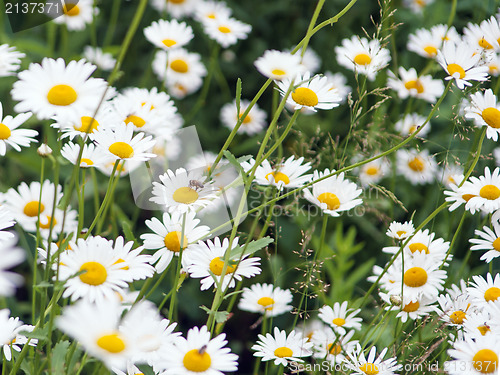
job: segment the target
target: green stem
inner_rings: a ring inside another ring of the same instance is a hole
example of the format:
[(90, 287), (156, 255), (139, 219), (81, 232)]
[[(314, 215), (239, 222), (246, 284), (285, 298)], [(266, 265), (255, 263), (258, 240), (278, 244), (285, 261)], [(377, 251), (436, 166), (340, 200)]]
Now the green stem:
[(108, 26), (104, 40), (103, 45), (103, 46), (107, 46), (111, 44), (113, 37), (115, 33), (116, 26), (118, 19), (119, 13), (121, 6), (120, 7), (121, 0), (113, 0), (113, 3), (110, 17)]
[(182, 258), (184, 247), (185, 243), (184, 245), (184, 238), (186, 218), (186, 212), (183, 216), (181, 235), (180, 245), (180, 249), (177, 262), (176, 274), (174, 279), (173, 292), (171, 296), (170, 303), (168, 318), (171, 322), (173, 316), (175, 305), (177, 293), (177, 288), (180, 276), (180, 272), (182, 267)]

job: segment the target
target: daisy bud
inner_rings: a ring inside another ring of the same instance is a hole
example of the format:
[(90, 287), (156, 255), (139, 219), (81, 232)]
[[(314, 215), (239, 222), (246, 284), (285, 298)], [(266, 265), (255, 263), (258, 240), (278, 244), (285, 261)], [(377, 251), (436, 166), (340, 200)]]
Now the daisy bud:
[(37, 150), (38, 155), (39, 155), (44, 158), (49, 156), (52, 155), (52, 150), (47, 144), (43, 143)]
[(390, 297), (390, 301), (393, 306), (400, 306), (402, 302), (401, 296), (397, 295), (391, 295)]

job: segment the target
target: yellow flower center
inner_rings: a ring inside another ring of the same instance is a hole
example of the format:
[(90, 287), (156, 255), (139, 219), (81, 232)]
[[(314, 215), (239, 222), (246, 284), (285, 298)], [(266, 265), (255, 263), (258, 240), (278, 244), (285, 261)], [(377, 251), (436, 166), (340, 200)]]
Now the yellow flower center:
[(371, 60), (371, 58), (368, 54), (364, 53), (363, 53), (356, 55), (354, 58), (354, 63), (358, 65), (366, 65), (370, 64)]
[(498, 73), (499, 69), (498, 65), (494, 64), (491, 64), (487, 67), (489, 67), (489, 71), (490, 75), (494, 75)]
[(231, 29), (226, 26), (219, 26), (218, 29), (220, 32), (226, 34), (231, 32)]
[(421, 81), (417, 79), (418, 80), (411, 80), (405, 83), (405, 88), (409, 90), (414, 89), (416, 89), (419, 94), (423, 93), (424, 91), (424, 87), (421, 82)]
[(207, 18), (212, 19), (216, 19), (216, 15), (214, 13), (210, 13), (206, 15)]
[(91, 166), (95, 163), (93, 161), (87, 158), (81, 158), (80, 166), (83, 167), (87, 166)]
[(172, 197), (175, 202), (186, 204), (190, 204), (195, 202), (198, 198), (199, 196), (197, 192), (189, 187), (183, 187), (176, 189)]
[[(113, 265), (123, 263), (125, 263), (125, 260), (121, 258), (120, 258), (115, 262), (114, 261)], [(129, 267), (126, 265), (122, 267), (119, 269), (128, 270), (129, 270)]]
[(407, 312), (413, 312), (418, 310), (420, 306), (419, 302), (417, 301), (415, 302), (411, 302), (405, 305), (402, 309), (402, 311)]
[(462, 324), (466, 316), (466, 313), (460, 310), (457, 310), (450, 314), (450, 319), (452, 323), (457, 324)]
[(318, 97), (314, 91), (308, 88), (304, 87), (299, 87), (291, 94), (292, 98), (297, 104), (305, 106), (310, 106), (312, 107), (318, 104)]
[(101, 264), (97, 262), (92, 261), (84, 263), (81, 267), (79, 271), (87, 271), (79, 275), (80, 280), (84, 283), (95, 286), (103, 284), (107, 278), (107, 272), (105, 267)]
[(164, 39), (163, 41), (162, 39), (162, 43), (167, 47), (171, 47), (178, 43), (174, 40), (170, 39)]
[(279, 348), (275, 349), (274, 354), (277, 357), (282, 358), (287, 357), (291, 357), (293, 356), (293, 352), (290, 348), (286, 347), (277, 347)]
[(341, 353), (342, 351), (342, 346), (338, 343), (334, 344), (332, 343), (328, 345), (329, 351), (329, 353), (333, 355), (337, 355)]
[(324, 203), (326, 204), (328, 209), (330, 210), (334, 210), (339, 208), (340, 206), (340, 201), (338, 197), (333, 193), (327, 192), (320, 194), (317, 198), (320, 203)]
[(413, 243), (409, 245), (409, 248), (412, 253), (414, 253), (417, 251), (422, 252), (423, 250), (426, 254), (430, 254), (429, 253), (428, 247), (425, 244), (421, 243)]
[[(242, 122), (244, 124), (246, 124), (252, 121), (252, 120), (249, 114), (246, 116), (245, 117)], [(239, 118), (241, 118), (243, 114), (240, 114)]]
[[(212, 260), (209, 265), (211, 272), (218, 276), (222, 274), (224, 263), (220, 258), (221, 257), (217, 257), (213, 259)], [(226, 268), (226, 275), (234, 272), (235, 270), (235, 266), (228, 265)]]
[(290, 181), (288, 176), (287, 175), (283, 173), (278, 171), (274, 171), (267, 174), (266, 173), (265, 179), (269, 181), (269, 176), (273, 176), (274, 178), (275, 183), (283, 182), (285, 185), (289, 184)]
[(500, 189), (494, 185), (484, 185), (480, 190), (480, 196), (483, 198), (490, 200), (495, 200), (500, 197)]
[(177, 60), (173, 60), (170, 64), (170, 68), (176, 72), (181, 73), (187, 73), (189, 69), (188, 65), (184, 60), (180, 59), (175, 59)]
[(11, 136), (11, 132), (10, 128), (5, 125), (6, 124), (0, 123), (0, 140), (4, 140), (9, 138)]
[(474, 356), (472, 360), (472, 364), (475, 369), (479, 372), (485, 374), (495, 373), (497, 369), (498, 361), (498, 356), (493, 350), (489, 349), (480, 349)]
[(271, 310), (272, 308), (273, 307), (268, 307), (275, 303), (274, 299), (270, 297), (262, 297), (256, 302), (260, 305), (267, 308), (265, 309), (267, 310)]
[(500, 295), (500, 289), (496, 287), (491, 287), (485, 291), (484, 296), (484, 297), (487, 302), (492, 301), (496, 301)]
[(485, 325), (483, 325), (478, 327), (477, 327), (481, 334), (482, 335), (484, 336), (487, 333), (491, 331), (489, 326)]
[(60, 106), (66, 106), (71, 104), (76, 101), (78, 96), (75, 90), (71, 86), (63, 84), (59, 84), (61, 85), (56, 85), (51, 88), (47, 94), (47, 99), (50, 104)]
[(176, 4), (180, 4), (184, 3), (185, 0), (167, 0), (167, 2), (170, 2)]
[(359, 367), (359, 369), (365, 373), (367, 375), (375, 375), (379, 373), (378, 367), (375, 364), (371, 363), (366, 363)]
[(81, 119), (81, 124), (80, 126), (74, 125), (75, 130), (80, 131), (80, 132), (91, 133), (98, 128), (99, 124), (93, 117), (87, 116), (82, 116)]
[(130, 115), (125, 119), (125, 123), (127, 124), (131, 122), (132, 123), (137, 127), (141, 128), (142, 127), (146, 124), (146, 121), (142, 118), (138, 116), (134, 115)]
[(64, 14), (71, 17), (76, 16), (80, 14), (80, 10), (77, 4), (68, 4), (63, 6), (63, 10)]
[(332, 321), (332, 323), (338, 326), (342, 326), (346, 323), (345, 319), (341, 318), (334, 318)]
[(421, 158), (417, 156), (408, 162), (408, 166), (414, 171), (417, 172), (421, 172), (425, 169), (425, 165), (422, 159), (423, 158)]
[(488, 49), (493, 49), (493, 46), (487, 41), (483, 38), (481, 38), (478, 42), (478, 43), (481, 48)]
[(472, 194), (463, 194), (462, 196), (462, 200), (463, 199), (467, 202), (472, 198), (476, 196)]
[(282, 76), (286, 75), (286, 72), (284, 70), (280, 69), (274, 69), (270, 72), (274, 75), (277, 76)]
[(399, 237), (407, 233), (406, 231), (402, 230), (398, 231), (396, 233)]
[(464, 69), (459, 65), (454, 63), (447, 65), (447, 69), (450, 75), (451, 76), (452, 76), (456, 73), (459, 73), (459, 78), (464, 78), (466, 74)]
[(209, 354), (204, 350), (200, 349), (201, 350), (193, 349), (185, 353), (183, 360), (183, 364), (185, 368), (189, 371), (196, 372), (204, 372), (208, 370), (211, 366), (211, 358)]
[[(178, 231), (172, 231), (167, 234), (164, 239), (164, 243), (166, 248), (171, 251), (176, 252), (180, 252), (181, 246), (181, 237), (182, 233)], [(182, 243), (182, 248), (184, 249), (186, 248), (188, 244), (188, 240), (186, 236), (184, 236)]]
[(424, 47), (424, 51), (430, 56), (433, 57), (437, 55), (437, 51), (438, 51), (436, 47), (432, 46), (429, 45), (429, 46)]
[(497, 109), (493, 107), (488, 107), (482, 111), (481, 115), (484, 121), (491, 127), (496, 129), (500, 128), (500, 111)]
[(409, 287), (420, 287), (426, 284), (428, 277), (427, 273), (423, 268), (419, 267), (413, 267), (409, 269), (404, 273), (404, 275), (403, 280), (405, 285)]
[(500, 237), (498, 238), (496, 238), (492, 243), (493, 248), (497, 251), (500, 251)]
[(40, 213), (44, 211), (44, 204), (37, 201), (31, 201), (26, 204), (23, 210), (23, 212), (26, 216), (33, 217), (38, 216), (38, 212), (40, 212)]
[(134, 152), (133, 148), (128, 144), (124, 142), (116, 142), (111, 145), (110, 145), (108, 150), (113, 154), (118, 157), (118, 158), (123, 159), (129, 158), (133, 156)]
[(371, 176), (376, 175), (379, 173), (379, 168), (375, 166), (371, 166), (367, 168), (366, 168), (365, 172), (366, 174)]
[[(50, 229), (52, 225), (53, 228), (57, 223), (57, 220), (49, 215), (48, 214), (45, 218), (45, 223), (39, 222), (39, 227), (42, 229)], [(52, 224), (51, 222), (52, 220)]]
[(122, 352), (126, 347), (124, 340), (120, 337), (119, 333), (113, 333), (99, 337), (96, 343), (101, 348), (108, 352), (116, 354)]

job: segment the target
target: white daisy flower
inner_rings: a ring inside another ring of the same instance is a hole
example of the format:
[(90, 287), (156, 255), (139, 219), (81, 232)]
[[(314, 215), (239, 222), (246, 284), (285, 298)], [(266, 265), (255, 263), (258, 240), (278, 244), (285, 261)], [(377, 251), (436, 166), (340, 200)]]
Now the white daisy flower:
[(300, 358), (311, 356), (313, 343), (311, 342), (307, 342), (308, 338), (303, 338), (301, 334), (295, 331), (291, 331), (288, 337), (285, 331), (280, 331), (278, 327), (274, 327), (274, 335), (268, 333), (264, 336), (260, 334), (258, 336), (259, 340), (256, 344), (252, 346), (252, 350), (256, 351), (253, 356), (262, 357), (262, 361), (266, 361), (273, 360), (275, 365), (280, 365), (287, 366), (290, 361), (297, 362), (305, 362)]
[(62, 58), (56, 59), (44, 58), (40, 64), (31, 63), (29, 69), (18, 73), (19, 80), (14, 83), (11, 95), (13, 99), (20, 102), (13, 108), (18, 112), (32, 111), (41, 120), (50, 118), (55, 115), (68, 115), (90, 111), (95, 111), (107, 87), (107, 83), (103, 80), (98, 78), (89, 78), (97, 67), (83, 60), (70, 61), (67, 66)]
[(465, 320), (472, 314), (476, 313), (477, 309), (471, 305), (472, 299), (468, 294), (462, 294), (457, 296), (447, 293), (438, 296), (437, 300), (440, 306), (440, 307), (437, 311), (440, 317), (440, 319), (450, 326), (461, 327)]
[(459, 42), (461, 39), (455, 28), (453, 26), (448, 29), (448, 25), (434, 25), (430, 30), (423, 28), (416, 30), (414, 34), (410, 34), (407, 45), (407, 49), (427, 58), (436, 58), (439, 49), (441, 49), (444, 41), (448, 41)]
[(263, 55), (256, 60), (254, 64), (258, 71), (263, 75), (268, 78), (279, 81), (287, 78), (291, 79), (297, 76), (297, 74), (301, 73), (303, 68), (301, 64), (300, 56), (297, 54), (293, 55), (288, 52), (283, 52), (275, 50), (266, 50)]
[[(170, 355), (172, 346), (176, 338), (182, 334), (178, 332), (173, 332), (177, 324), (161, 317), (156, 306), (147, 300), (138, 305), (133, 307), (126, 315), (127, 318), (120, 327), (122, 329), (135, 338), (135, 344), (137, 347), (137, 353), (132, 356), (131, 360), (135, 363), (146, 363), (152, 366)], [(142, 324), (137, 324), (138, 320)]]
[(395, 371), (400, 370), (403, 366), (397, 363), (396, 357), (383, 360), (389, 348), (385, 348), (376, 356), (377, 348), (373, 345), (366, 358), (361, 345), (357, 344), (355, 349), (347, 355), (344, 361), (346, 366), (353, 371), (352, 374), (367, 375), (367, 374), (372, 375), (376, 374), (381, 375), (392, 375), (397, 373)]
[(441, 180), (442, 184), (450, 188), (452, 184), (459, 185), (464, 178), (464, 171), (462, 166), (458, 164), (454, 164), (446, 163), (441, 169), (439, 173)]
[(204, 31), (210, 39), (214, 40), (224, 48), (228, 48), (230, 46), (236, 44), (240, 40), (246, 39), (253, 28), (249, 25), (230, 17), (220, 17), (215, 19), (211, 19), (203, 22)]
[[(82, 155), (80, 162), (80, 168), (86, 168), (93, 167), (114, 161), (112, 157), (106, 154), (102, 149), (96, 148), (94, 144), (84, 144)], [(64, 145), (61, 151), (61, 155), (67, 160), (74, 165), (77, 163), (80, 150), (80, 145), (69, 142)]]
[(352, 352), (358, 343), (358, 340), (351, 340), (354, 333), (354, 331), (349, 331), (346, 335), (342, 336), (336, 333), (331, 329), (327, 328), (322, 330), (317, 330), (312, 334), (311, 341), (313, 343), (314, 357), (316, 358), (323, 359), (333, 364), (340, 363), (345, 359), (345, 353)]
[(458, 340), (453, 343), (453, 348), (448, 350), (448, 353), (454, 360), (445, 362), (445, 367), (450, 375), (473, 375), (498, 374), (499, 358), (500, 353), (498, 349), (500, 343), (498, 338), (492, 335), (488, 335), (475, 340), (473, 338), (464, 336), (463, 339)]
[(415, 149), (409, 149), (407, 150), (398, 150), (396, 154), (397, 162), (397, 171), (407, 179), (414, 185), (430, 183), (434, 181), (437, 169), (437, 164), (433, 157), (429, 155), (429, 150), (424, 150), (420, 152)]
[(492, 174), (487, 166), (485, 169), (484, 176), (476, 177), (470, 177), (469, 180), (470, 184), (466, 185), (470, 190), (469, 194), (474, 195), (466, 202), (466, 209), (471, 210), (481, 210), (488, 213), (492, 213), (500, 208), (500, 169), (496, 168)]
[(143, 132), (138, 133), (134, 136), (134, 128), (133, 124), (123, 125), (112, 130), (101, 126), (89, 136), (97, 145), (97, 147), (101, 149), (116, 160), (117, 159), (135, 161), (146, 161), (157, 156), (147, 151), (151, 150), (155, 142), (151, 136), (145, 136)]
[[(238, 246), (238, 237), (233, 240), (231, 249), (229, 250), (229, 239), (225, 238), (221, 243), (219, 237), (215, 237), (213, 241), (209, 240), (193, 245), (191, 251), (186, 255), (187, 270), (191, 278), (200, 278), (201, 290), (208, 290), (213, 284), (216, 289), (220, 283), (223, 290), (227, 288), (233, 288), (236, 284), (235, 280), (240, 281), (243, 277), (250, 278), (261, 273), (260, 264), (260, 258), (256, 257), (249, 258), (248, 255), (243, 255), (240, 262), (239, 257), (237, 259), (231, 258), (226, 266), (225, 274), (222, 280), (221, 279), (224, 266), (224, 258), (227, 251), (230, 251)], [(215, 281), (212, 275), (215, 275)]]
[(487, 126), (486, 137), (492, 139), (497, 142), (500, 131), (500, 106), (497, 102), (497, 99), (490, 88), (483, 92), (478, 91), (470, 96), (470, 101), (471, 105), (465, 108), (465, 117), (469, 119), (473, 119), (476, 126), (480, 127)]
[(341, 73), (332, 73), (327, 70), (324, 74), (328, 79), (328, 81), (332, 87), (332, 89), (336, 89), (338, 94), (341, 98), (341, 102), (345, 102), (348, 96), (352, 91), (351, 87), (347, 85), (347, 78)]
[(35, 232), (39, 215), (51, 215), (53, 205), (55, 197), (56, 205), (62, 197), (62, 188), (59, 184), (56, 188), (49, 180), (45, 180), (42, 185), (38, 182), (32, 182), (28, 186), (24, 181), (19, 185), (17, 189), (11, 188), (3, 195), (2, 199), (5, 206), (12, 214), (16, 222), (22, 226), (24, 230), (31, 232)]
[(111, 53), (106, 53), (100, 47), (85, 46), (82, 55), (85, 59), (94, 64), (100, 69), (104, 71), (111, 71), (114, 67), (116, 63), (116, 60)]
[[(303, 191), (305, 199), (318, 206), (322, 209), (324, 213), (333, 216), (339, 216), (341, 212), (349, 210), (362, 203), (362, 199), (358, 198), (362, 192), (356, 184), (344, 178), (344, 172), (327, 178), (312, 185), (312, 192), (307, 188)], [(334, 170), (325, 169), (323, 172), (314, 171), (312, 180), (315, 181), (334, 172)]]
[[(304, 158), (303, 156), (296, 160), (294, 156), (290, 156), (285, 162), (276, 165), (272, 167), (268, 160), (263, 160), (261, 164), (256, 168), (255, 175), (255, 179), (258, 184), (265, 186), (270, 185), (275, 186), (279, 189), (286, 188), (295, 188), (300, 187), (309, 182), (311, 178), (311, 174), (303, 174), (311, 168), (309, 161), (303, 164)], [(246, 162), (241, 163), (242, 168), (248, 173), (255, 166), (255, 161), (253, 158)]]
[(72, 233), (76, 231), (78, 225), (77, 218), (78, 214), (77, 211), (71, 209), (70, 205), (65, 211), (56, 207), (54, 211), (41, 213), (38, 224), (38, 228), (43, 239), (49, 239), (49, 235), (52, 235), (52, 240), (56, 240), (62, 232), (67, 233)]
[(202, 78), (207, 74), (207, 70), (201, 61), (201, 55), (190, 52), (183, 48), (177, 48), (168, 51), (168, 56), (166, 51), (157, 51), (154, 58), (153, 65), (153, 70), (161, 82), (166, 82), (170, 85), (176, 83), (178, 83), (186, 87), (190, 87), (193, 85), (193, 81), (202, 81)]
[[(174, 172), (170, 169), (164, 174), (159, 176), (161, 183), (154, 181), (152, 193), (154, 195), (149, 200), (160, 205), (161, 205), (170, 212), (178, 211), (180, 212), (195, 211), (203, 208), (210, 204), (215, 197), (213, 188), (209, 182), (205, 181), (206, 177), (204, 177), (200, 171), (187, 171), (183, 168), (179, 168)], [(203, 187), (200, 188), (196, 182), (203, 181)]]
[[(431, 305), (435, 302), (435, 298), (431, 299), (430, 298), (422, 297), (416, 301), (398, 305), (393, 305), (391, 298), (395, 296), (383, 293), (378, 293), (384, 301), (390, 305), (385, 307), (385, 310), (394, 310), (398, 312), (395, 318), (400, 318), (404, 324), (408, 319), (415, 320), (428, 315), (431, 313), (436, 311), (436, 307)], [(400, 298), (400, 296), (398, 295), (395, 297)]]
[[(124, 89), (121, 94), (116, 97), (125, 97), (134, 103), (139, 103), (147, 109), (153, 112), (158, 111), (157, 115), (161, 117), (169, 117), (177, 113), (177, 109), (173, 101), (167, 93), (160, 91), (155, 87), (149, 90), (144, 88), (130, 87)], [(176, 129), (181, 127), (183, 123), (177, 123), (173, 124), (168, 124), (168, 126)], [(173, 120), (169, 118), (168, 120), (173, 121)]]
[(202, 22), (213, 21), (220, 18), (226, 18), (230, 17), (232, 13), (232, 9), (228, 7), (225, 2), (217, 1), (205, 0), (200, 2), (195, 10), (194, 16), (197, 21)]
[(334, 331), (342, 335), (345, 335), (347, 331), (346, 329), (350, 329), (359, 330), (361, 327), (362, 318), (355, 316), (362, 310), (360, 309), (353, 310), (347, 308), (349, 302), (345, 301), (341, 304), (336, 301), (333, 305), (333, 309), (331, 306), (325, 305), (318, 310), (319, 313), (318, 316), (321, 320), (332, 327)]
[(92, 23), (94, 15), (98, 14), (98, 8), (94, 8), (94, 4), (93, 0), (65, 0), (62, 7), (53, 7), (49, 9), (56, 9), (56, 12), (51, 12), (49, 15), (53, 18), (53, 22), (57, 24), (65, 24), (68, 30), (83, 30), (88, 25)]
[(160, 14), (165, 12), (171, 16), (176, 19), (191, 16), (193, 15), (199, 5), (203, 1), (197, 0), (172, 0), (168, 1), (160, 0), (152, 0), (152, 5)]
[[(401, 263), (400, 259), (388, 268), (392, 269), (389, 273), (395, 277), (394, 282), (387, 286), (389, 294), (398, 294), (403, 293), (402, 297), (404, 304), (417, 301), (422, 297), (426, 297), (431, 299), (435, 299), (439, 293), (439, 291), (443, 289), (443, 285), (446, 278), (446, 271), (438, 268), (442, 265), (432, 257), (426, 256), (425, 252), (414, 252), (412, 258), (405, 258), (404, 268), (401, 272), (401, 264), (395, 263)], [(394, 272), (396, 270), (399, 272)]]
[[(131, 311), (121, 318), (122, 312), (121, 306), (116, 298), (104, 299), (98, 303), (93, 303), (87, 300), (82, 300), (64, 308), (62, 314), (56, 318), (56, 326), (67, 335), (73, 338), (91, 355), (102, 361), (109, 368), (125, 369), (129, 360), (139, 352), (136, 333), (144, 323), (142, 317), (132, 313), (133, 309), (141, 309), (144, 302), (140, 302), (133, 307)], [(135, 327), (132, 332), (128, 328)]]
[(386, 233), (386, 235), (390, 237), (398, 240), (402, 240), (407, 238), (413, 234), (415, 229), (414, 228), (413, 222), (411, 220), (404, 223), (397, 222), (395, 221), (391, 222), (388, 229)]
[(489, 68), (488, 73), (491, 76), (498, 77), (500, 74), (500, 54), (496, 53), (491, 53), (487, 56), (489, 57), (487, 61), (485, 61), (485, 65)]
[(384, 158), (379, 158), (363, 165), (355, 169), (359, 177), (360, 182), (363, 187), (367, 187), (371, 184), (378, 184), (390, 171), (390, 166), (388, 160)]
[[(144, 242), (145, 249), (158, 249), (153, 255), (151, 259), (151, 264), (155, 264), (155, 267), (158, 273), (163, 272), (171, 262), (174, 256), (178, 256), (181, 248), (181, 241), (184, 255), (191, 251), (194, 244), (208, 235), (210, 228), (204, 225), (199, 226), (200, 220), (195, 218), (196, 212), (187, 212), (183, 214), (179, 212), (173, 212), (172, 214), (164, 213), (161, 221), (156, 218), (148, 219), (145, 223), (154, 233), (146, 233), (141, 235), (141, 238)], [(182, 232), (184, 236), (182, 240)], [(184, 263), (186, 258), (184, 257)]]
[(407, 70), (401, 67), (400, 67), (398, 71), (400, 78), (399, 78), (391, 71), (388, 72), (388, 80), (387, 85), (399, 94), (398, 95), (401, 99), (405, 99), (409, 96), (425, 100), (430, 103), (435, 103), (439, 97), (443, 94), (444, 88), (444, 83), (440, 80), (434, 80), (431, 75), (423, 75), (419, 76), (414, 68)]
[(444, 79), (447, 80), (455, 79), (458, 88), (463, 89), (467, 86), (471, 86), (470, 80), (481, 81), (487, 80), (488, 74), (488, 67), (480, 64), (481, 54), (477, 53), (466, 43), (458, 43), (456, 44), (450, 41), (448, 41), (443, 44), (442, 50), (438, 50), (437, 61), (449, 75)]
[(16, 47), (10, 46), (7, 44), (2, 44), (0, 47), (0, 77), (13, 76), (19, 68), (21, 61), (26, 55), (23, 53), (16, 50)]
[[(306, 74), (296, 76), (293, 81), (294, 87), (287, 99), (287, 104), (295, 110), (298, 110), (304, 108), (309, 111), (316, 112), (316, 109), (320, 109), (327, 110), (339, 106), (341, 99), (336, 90), (332, 89), (332, 84), (329, 82), (327, 77), (317, 75), (311, 78), (309, 72), (304, 73)], [(284, 97), (289, 88), (292, 83), (292, 79), (282, 79), (277, 85), (281, 95)]]
[(3, 205), (0, 204), (0, 241), (2, 241), (12, 239), (15, 237), (14, 233), (8, 231), (4, 231), (4, 229), (11, 227), (15, 224), (15, 222), (12, 215), (8, 209)]
[[(259, 108), (259, 107), (256, 103), (250, 111), (247, 116), (244, 117), (241, 125), (238, 130), (239, 133), (245, 133), (249, 135), (258, 134), (264, 129), (267, 124), (266, 119), (267, 116), (265, 111)], [(231, 102), (233, 103), (227, 103), (221, 108), (220, 119), (223, 125), (232, 131), (239, 119), (237, 110), (236, 101)], [(240, 111), (239, 116), (241, 117), (251, 102), (247, 100), (240, 100)]]
[(120, 370), (116, 368), (112, 368), (111, 370), (117, 375), (144, 375), (144, 373), (138, 367), (134, 365), (130, 362), (127, 363), (126, 372)]
[(377, 73), (387, 65), (391, 59), (389, 50), (381, 47), (380, 41), (376, 39), (369, 41), (365, 38), (359, 38), (358, 36), (354, 36), (350, 39), (342, 39), (342, 47), (335, 47), (335, 51), (338, 63), (344, 67), (360, 74), (366, 75), (370, 81), (374, 80)]
[(291, 304), (293, 297), (291, 291), (288, 289), (282, 289), (271, 284), (253, 284), (250, 288), (244, 287), (242, 293), (238, 306), (239, 310), (264, 314), (269, 317), (281, 315), (292, 310), (292, 306)]
[[(34, 326), (30, 325), (26, 325), (17, 317), (9, 317), (10, 313), (9, 309), (2, 309), (0, 312), (0, 344), (2, 347), (5, 358), (7, 361), (11, 361), (12, 357), (12, 350), (19, 352), (21, 351), (21, 345), (24, 345), (28, 343), (28, 338), (19, 332), (29, 332), (33, 331)], [(36, 339), (31, 339), (28, 344), (35, 347), (39, 341)]]
[(187, 334), (187, 339), (181, 336), (175, 339), (174, 344), (167, 355), (163, 357), (163, 361), (155, 367), (163, 370), (162, 374), (167, 375), (190, 375), (194, 374), (207, 375), (222, 375), (226, 372), (238, 371), (238, 355), (231, 353), (229, 348), (225, 347), (227, 343), (224, 333), (217, 336), (211, 339), (211, 335), (206, 326), (200, 328), (196, 327), (190, 329)]
[(473, 238), (468, 241), (475, 245), (471, 247), (471, 250), (486, 250), (486, 252), (482, 255), (480, 259), (485, 261), (489, 263), (494, 259), (500, 256), (500, 223), (496, 222), (492, 222), (493, 227), (494, 231), (487, 226), (484, 226), (482, 231), (476, 229), (474, 233), (476, 236), (480, 236), (482, 239), (477, 239)]
[(24, 250), (15, 246), (17, 239), (16, 237), (0, 240), (0, 296), (10, 296), (14, 295), (16, 288), (22, 285), (24, 279), (21, 275), (7, 270), (18, 265), (23, 262), (26, 256)]
[[(482, 311), (467, 315), (463, 323), (463, 329), (466, 336), (471, 337), (478, 337), (478, 340), (481, 340), (481, 336), (492, 335), (498, 336), (500, 332), (500, 327), (494, 318), (494, 316), (488, 311), (484, 310)], [(497, 306), (496, 304), (492, 304), (489, 306)]]
[(124, 237), (120, 236), (114, 241), (108, 241), (113, 248), (114, 255), (118, 256), (117, 264), (121, 264), (121, 269), (126, 270), (129, 278), (129, 280), (140, 280), (152, 277), (154, 273), (154, 269), (150, 264), (152, 260), (151, 256), (147, 254), (141, 254), (144, 249), (142, 246), (132, 249), (134, 245), (134, 241), (125, 242)]
[[(450, 184), (451, 191), (445, 189), (444, 194), (448, 196), (444, 199), (448, 202), (453, 202), (451, 206), (449, 207), (449, 211), (453, 211), (457, 208), (463, 204), (465, 204), (467, 209), (473, 214), (476, 212), (476, 209), (472, 207), (467, 208), (467, 204), (469, 200), (475, 196), (475, 189), (473, 184), (469, 181), (465, 181), (461, 187), (458, 187), (459, 181), (457, 184), (453, 183)], [(460, 179), (459, 175), (456, 179)], [(462, 178), (463, 181), (463, 175)]]
[(32, 116), (32, 112), (22, 113), (14, 117), (10, 115), (3, 117), (3, 107), (0, 102), (0, 156), (4, 156), (7, 150), (7, 146), (14, 148), (17, 152), (21, 151), (21, 147), (29, 147), (30, 142), (38, 142), (33, 138), (39, 135), (37, 131), (29, 129), (17, 129)]
[(149, 26), (144, 29), (144, 34), (147, 40), (157, 47), (164, 50), (168, 50), (185, 46), (194, 36), (192, 28), (184, 22), (180, 22), (175, 19), (169, 20), (171, 21), (161, 20), (155, 21)]
[[(401, 135), (406, 136), (410, 135), (422, 126), (426, 122), (426, 117), (421, 116), (417, 113), (411, 113), (410, 114), (406, 114), (403, 118), (395, 123), (395, 128)], [(418, 132), (418, 137), (424, 137), (429, 133), (430, 129), (430, 123), (428, 123)]]
[[(127, 282), (132, 281), (132, 277), (127, 270), (123, 268), (123, 263), (120, 259), (120, 254), (113, 250), (112, 243), (104, 238), (98, 236), (85, 239), (79, 239), (74, 243), (70, 244), (72, 251), (62, 252), (60, 257), (59, 274), (59, 278), (63, 280), (67, 279), (65, 283), (65, 290), (63, 294), (63, 298), (71, 297), (72, 302), (80, 298), (85, 298), (92, 302), (102, 303), (103, 300), (115, 298), (115, 292), (120, 294), (128, 286)], [(81, 272), (78, 277), (72, 277), (76, 274)]]
[(467, 291), (470, 295), (474, 304), (480, 308), (485, 307), (492, 301), (494, 302), (497, 301), (500, 296), (500, 275), (497, 273), (493, 279), (492, 275), (489, 272), (486, 276), (486, 281), (482, 276), (476, 275), (472, 275), (473, 282), (470, 287), (467, 288)]
[[(498, 50), (500, 47), (499, 42), (495, 38), (489, 31), (489, 28), (486, 27), (488, 20), (483, 20), (480, 25), (469, 22), (465, 28), (463, 29), (464, 39), (470, 46), (474, 48), (479, 52), (487, 51), (492, 50)], [(494, 20), (494, 17), (491, 18)]]
[(319, 56), (311, 47), (307, 47), (302, 57), (301, 61), (301, 65), (303, 66), (302, 70), (306, 72), (311, 72), (309, 73), (314, 74), (318, 72), (320, 68), (321, 64), (321, 60)]

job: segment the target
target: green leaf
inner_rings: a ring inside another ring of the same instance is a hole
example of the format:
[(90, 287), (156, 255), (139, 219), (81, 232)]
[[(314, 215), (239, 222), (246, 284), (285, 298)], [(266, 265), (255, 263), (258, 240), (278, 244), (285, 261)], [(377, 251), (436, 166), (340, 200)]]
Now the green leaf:
[(269, 237), (265, 237), (258, 240), (252, 241), (245, 247), (245, 245), (236, 247), (232, 249), (230, 255), (230, 259), (235, 260), (240, 258), (244, 255), (250, 255), (263, 248), (267, 246), (275, 240)]
[(240, 117), (240, 112), (241, 108), (240, 106), (242, 87), (242, 82), (240, 78), (237, 79), (236, 94), (236, 103), (238, 118)]
[(200, 306), (201, 309), (207, 312), (208, 315), (214, 315), (214, 316), (216, 323), (221, 323), (225, 322), (228, 318), (230, 313), (226, 311), (221, 311), (213, 312), (205, 306)]
[(65, 364), (65, 359), (70, 343), (69, 341), (65, 340), (57, 343), (54, 348), (53, 352), (52, 361), (52, 371), (54, 375), (64, 374)]

